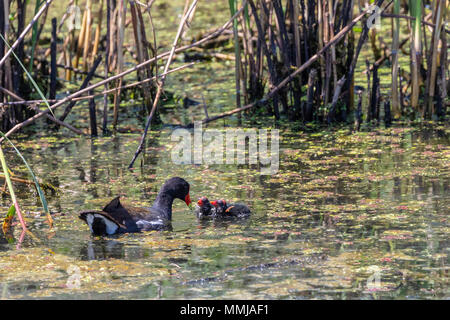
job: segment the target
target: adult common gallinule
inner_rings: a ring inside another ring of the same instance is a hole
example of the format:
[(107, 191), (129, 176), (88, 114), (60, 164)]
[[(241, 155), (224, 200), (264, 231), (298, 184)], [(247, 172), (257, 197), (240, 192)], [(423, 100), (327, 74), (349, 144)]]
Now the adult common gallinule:
[(197, 218), (199, 219), (203, 219), (212, 216), (214, 207), (212, 206), (207, 197), (203, 196), (198, 200), (196, 210), (195, 210)]
[(189, 206), (191, 202), (189, 192), (190, 184), (183, 179), (178, 177), (174, 177), (166, 181), (160, 190), (151, 208), (139, 208), (122, 205), (118, 196), (114, 199), (100, 211), (86, 211), (80, 213), (79, 218), (86, 222), (94, 235), (109, 235), (117, 233), (137, 232), (151, 230), (165, 230), (170, 228), (172, 216), (172, 206), (174, 199), (181, 199)]
[(236, 217), (241, 218), (248, 217), (251, 213), (250, 209), (244, 204), (240, 203), (237, 203), (227, 204), (225, 200), (223, 199), (219, 199), (221, 200), (212, 201), (211, 204), (215, 207), (214, 214), (214, 218), (229, 218)]

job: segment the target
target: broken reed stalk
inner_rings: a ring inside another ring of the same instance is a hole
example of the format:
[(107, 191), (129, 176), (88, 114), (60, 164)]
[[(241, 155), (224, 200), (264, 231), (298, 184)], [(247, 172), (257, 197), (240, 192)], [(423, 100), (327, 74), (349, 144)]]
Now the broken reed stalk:
[(97, 25), (95, 30), (93, 47), (91, 57), (91, 64), (93, 63), (96, 56), (97, 56), (98, 48), (100, 42), (101, 28), (102, 28), (103, 14), (104, 0), (101, 0), (98, 10), (97, 15)]
[(372, 120), (376, 118), (376, 112), (378, 101), (378, 95), (377, 93), (379, 89), (379, 83), (378, 70), (379, 66), (376, 64), (373, 65), (372, 78), (372, 86), (370, 96), (370, 100), (368, 110), (367, 122), (371, 122)]
[[(317, 4), (317, 16), (318, 32), (318, 36), (317, 41), (319, 51), (320, 50), (324, 47), (324, 24), (323, 19), (324, 21), (323, 12), (323, 1), (325, 0), (319, 0)], [(320, 79), (325, 79), (326, 77), (325, 73), (326, 73), (325, 61), (324, 56), (320, 56), (318, 60), (319, 60)], [(321, 91), (322, 89), (321, 96), (323, 101), (325, 105), (328, 103), (328, 99), (326, 91), (326, 85), (322, 86), (321, 87)]]
[[(302, 49), (301, 44), (300, 30), (299, 21), (300, 14), (299, 1), (294, 0), (290, 0), (290, 5), (292, 9), (291, 18), (291, 28), (294, 35), (294, 41), (292, 49), (294, 51), (295, 57), (292, 62), (296, 68), (301, 65), (301, 53)], [(293, 94), (294, 106), (295, 110), (301, 110), (303, 120), (305, 114), (303, 109), (301, 100), (302, 90), (302, 78), (298, 76), (298, 80), (294, 83), (292, 96)]]
[[(448, 37), (443, 31), (441, 34), (441, 51), (440, 58), (439, 77), (438, 81), (439, 91), (438, 104), (437, 117), (442, 118), (445, 114), (445, 109), (446, 107), (444, 103), (447, 99), (448, 92), (447, 83), (447, 76), (449, 68), (448, 50), (443, 49), (448, 47)], [(447, 21), (446, 19), (448, 9), (443, 12), (443, 21)]]
[(420, 83), (420, 77), (421, 47), (421, 33), (420, 26), (422, 6), (421, 0), (410, 0), (410, 14), (416, 18), (412, 21), (411, 36), (411, 45), (410, 56), (411, 62), (410, 66), (411, 78), (411, 106), (413, 110), (418, 111)]
[(72, 64), (74, 68), (78, 68), (79, 64), (79, 59), (82, 54), (83, 49), (84, 39), (86, 34), (87, 24), (87, 10), (85, 10), (83, 14), (82, 23), (78, 38), (75, 56)]
[[(444, 12), (442, 11), (446, 10), (445, 5), (446, 0), (436, 0), (433, 9), (433, 14), (435, 21), (433, 21), (436, 26), (433, 30), (432, 35), (432, 42), (430, 55), (428, 60), (427, 87), (427, 99), (426, 104), (421, 117), (425, 118), (426, 114), (430, 112), (433, 117), (436, 113), (435, 111), (434, 100), (435, 92), (437, 75), (438, 51), (438, 46), (440, 39), (440, 35), (442, 24)], [(446, 48), (442, 47), (441, 50), (447, 50)], [(445, 63), (445, 61), (441, 61), (441, 63)]]
[[(335, 46), (331, 46), (331, 63), (333, 75), (333, 91), (337, 90), (336, 89), (337, 84), (338, 80), (337, 71), (336, 50)], [(335, 2), (335, 6), (333, 9), (330, 3), (328, 5), (329, 11), (328, 16), (329, 14), (329, 25), (330, 23), (329, 30), (329, 39), (331, 39), (334, 35), (334, 22), (336, 14), (336, 8), (337, 2)]]
[(68, 36), (65, 40), (63, 46), (63, 56), (65, 67), (65, 79), (66, 81), (70, 81), (72, 76), (72, 63), (71, 50), (69, 49), (70, 45), (73, 41), (74, 37), (74, 30), (70, 30), (72, 31), (69, 31)]
[(371, 45), (372, 52), (375, 59), (376, 60), (380, 59), (381, 55), (381, 49), (376, 40), (377, 40), (377, 29), (375, 28), (371, 28), (369, 32), (369, 36)]
[[(347, 108), (348, 112), (352, 112), (354, 109), (354, 75), (352, 74), (348, 81), (348, 87), (345, 89), (348, 89), (348, 94), (346, 95), (347, 101), (346, 100)], [(354, 52), (354, 47), (355, 37), (353, 29), (346, 37), (344, 44), (347, 48), (348, 56), (346, 65), (346, 69)], [(353, 6), (353, 0), (347, 1), (348, 7), (348, 14), (346, 14), (345, 21), (351, 20), (353, 16), (353, 12), (351, 9)], [(341, 20), (339, 16), (339, 26)], [(345, 117), (343, 121), (346, 121)], [(337, 2), (334, 3), (337, 5)]]
[(358, 103), (356, 111), (354, 126), (354, 130), (356, 131), (360, 131), (360, 127), (362, 122), (362, 90), (358, 90)]
[[(105, 81), (108, 77), (109, 67), (110, 43), (110, 39), (111, 9), (111, 0), (106, 0), (106, 13), (107, 17), (106, 26), (106, 43), (105, 58), (104, 77)], [(103, 109), (102, 128), (103, 136), (107, 134), (108, 111), (108, 97), (106, 93), (103, 96)], [(105, 91), (109, 90), (107, 81), (104, 86)]]
[(89, 113), (90, 123), (91, 137), (97, 137), (98, 135), (96, 122), (96, 107), (95, 100), (96, 99), (92, 98), (89, 101)]
[[(117, 9), (118, 15), (118, 23), (117, 38), (116, 36), (117, 42), (117, 73), (123, 73), (124, 58), (123, 51), (124, 35), (126, 16), (126, 5), (124, 4), (124, 0), (120, 0), (119, 5)], [(118, 115), (119, 111), (118, 110), (120, 102), (120, 95), (121, 91), (120, 88), (122, 84), (122, 77), (117, 80), (117, 89), (114, 95), (113, 123), (112, 123), (113, 131), (116, 131), (118, 120)]]
[(92, 1), (91, 0), (87, 0), (86, 3), (86, 27), (83, 42), (83, 56), (82, 54), (83, 62), (83, 70), (87, 72), (88, 66), (88, 55), (91, 49), (91, 35), (92, 13), (91, 9), (92, 5)]
[[(8, 19), (5, 18), (9, 16), (9, 0), (0, 0), (0, 16), (2, 16), (2, 22), (4, 19), (4, 23), (0, 23), (0, 34), (6, 38), (7, 38), (8, 28), (9, 30), (9, 23)], [(5, 86), (7, 86), (7, 78), (6, 76), (4, 80), (4, 72), (7, 72), (7, 75), (11, 73), (7, 71), (8, 64), (4, 67), (6, 68), (0, 67), (0, 85)], [(0, 42), (0, 55), (3, 55), (5, 52), (5, 48), (6, 44), (1, 41)], [(4, 100), (3, 99), (3, 98), (0, 94), (0, 99)], [(5, 59), (8, 60), (10, 59)]]
[(400, 105), (401, 113), (403, 116), (405, 108), (404, 101), (403, 86), (403, 81), (402, 70), (403, 69), (399, 68), (399, 93)]
[(206, 120), (207, 119), (209, 118), (207, 107), (205, 99), (203, 95), (202, 96), (203, 107), (204, 111)]
[(112, 72), (117, 69), (118, 51), (117, 43), (118, 27), (118, 23), (119, 7), (117, 3), (118, 0), (112, 0), (111, 5), (112, 3), (112, 22), (110, 30), (111, 33), (110, 38), (110, 44), (111, 48), (110, 53), (110, 67), (109, 72)]
[[(333, 64), (332, 53), (334, 49), (334, 46), (331, 46), (329, 50), (325, 52), (325, 86), (324, 84), (325, 89), (326, 103), (328, 103), (331, 94), (330, 91), (330, 87), (332, 74)], [(324, 30), (324, 34), (323, 43), (326, 44), (331, 37), (330, 33), (332, 33), (331, 29), (332, 21), (331, 23), (332, 13), (331, 5), (330, 1), (324, 1), (323, 7), (324, 15), (324, 20), (323, 24)], [(335, 79), (334, 86), (338, 85), (337, 84), (337, 79)]]
[[(240, 85), (241, 81), (240, 77), (241, 61), (240, 46), (238, 34), (238, 23), (236, 17), (233, 21), (233, 35), (234, 39), (235, 61), (235, 77), (236, 99), (236, 105), (238, 108), (241, 107), (241, 94)], [(229, 4), (231, 15), (232, 17), (236, 12), (237, 4), (237, 0), (229, 0)]]
[(333, 97), (331, 106), (327, 116), (328, 124), (331, 124), (335, 119), (335, 112), (338, 101), (342, 88), (345, 83), (346, 79), (345, 75), (337, 82)]
[[(400, 101), (398, 87), (398, 74), (399, 66), (398, 68), (399, 58), (398, 52), (399, 48), (399, 41), (400, 25), (399, 18), (395, 18), (392, 22), (393, 32), (392, 53), (391, 51), (392, 57), (392, 67), (391, 71), (392, 79), (392, 107), (393, 115), (394, 119), (399, 119), (401, 116)], [(394, 0), (394, 4), (393, 11), (397, 16), (400, 12), (400, 0)]]
[[(150, 4), (148, 4), (146, 8), (146, 12), (148, 13), (150, 26), (151, 26), (153, 39), (153, 49), (150, 44), (149, 42), (148, 44), (149, 48), (152, 50), (152, 54), (155, 58), (157, 55), (158, 47), (156, 37), (156, 33), (150, 8), (151, 8), (151, 6), (155, 0), (151, 0)], [(155, 75), (158, 76), (158, 62), (157, 58), (154, 62), (154, 65)]]
[[(157, 92), (153, 104), (152, 109), (147, 119), (145, 129), (140, 141), (140, 143), (128, 167), (130, 169), (133, 167), (134, 163), (138, 156), (142, 151), (144, 147), (145, 140), (151, 123), (152, 118), (155, 112), (158, 105), (159, 99), (167, 76), (163, 75), (158, 85)], [(186, 14), (182, 18), (170, 52), (169, 57), (166, 63), (164, 70), (164, 74), (166, 74), (174, 56), (176, 50), (176, 46), (181, 35), (183, 31), (187, 20), (190, 16), (193, 11), (196, 7), (198, 0), (194, 0)]]
[(380, 122), (380, 112), (382, 100), (380, 85), (380, 81), (378, 78), (378, 82), (376, 94), (376, 111), (375, 115), (376, 119), (376, 125), (378, 126)]
[(52, 22), (52, 32), (51, 53), (51, 68), (50, 80), (49, 99), (53, 100), (56, 96), (57, 76), (57, 63), (56, 59), (57, 51), (57, 19), (53, 17)]
[(298, 68), (301, 64), (301, 53), (300, 34), (300, 30), (298, 22), (298, 18), (300, 14), (299, 7), (299, 1), (294, 0), (292, 1), (293, 11), (293, 24), (294, 32), (295, 52), (295, 59), (296, 65)]
[(317, 71), (316, 69), (312, 69), (309, 74), (308, 80), (307, 97), (306, 107), (304, 111), (303, 112), (303, 118), (305, 122), (308, 122), (313, 120), (313, 116), (314, 112), (313, 113), (314, 99), (314, 91), (315, 83), (317, 75)]
[(371, 83), (371, 73), (373, 70), (373, 66), (371, 66), (369, 61), (367, 58), (365, 61), (366, 67), (365, 74), (366, 72), (367, 84), (367, 96), (369, 101), (370, 101)]
[[(324, 105), (328, 104), (330, 93), (330, 85), (331, 79), (332, 65), (331, 52), (334, 50), (332, 45), (329, 50), (325, 52), (325, 79), (324, 88), (325, 94)], [(329, 1), (323, 1), (323, 27), (324, 31), (323, 36), (323, 43), (326, 44), (328, 40), (330, 31), (329, 29), (330, 23), (330, 16), (328, 12), (326, 7), (330, 5)]]
[(391, 114), (390, 101), (388, 100), (384, 102), (384, 117), (385, 127), (388, 128), (391, 126), (392, 121)]

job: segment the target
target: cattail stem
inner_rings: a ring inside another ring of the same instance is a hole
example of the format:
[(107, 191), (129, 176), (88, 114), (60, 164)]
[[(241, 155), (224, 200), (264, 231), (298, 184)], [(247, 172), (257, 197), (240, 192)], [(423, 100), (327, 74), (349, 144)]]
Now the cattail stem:
[[(399, 48), (399, 44), (400, 24), (399, 17), (392, 20), (393, 30), (392, 55), (392, 66), (391, 70), (392, 82), (392, 107), (393, 115), (394, 119), (398, 119), (401, 117), (400, 102), (398, 84), (398, 74), (399, 66), (398, 68), (399, 58), (398, 52)], [(397, 16), (400, 12), (400, 0), (394, 0), (394, 6), (393, 11)]]

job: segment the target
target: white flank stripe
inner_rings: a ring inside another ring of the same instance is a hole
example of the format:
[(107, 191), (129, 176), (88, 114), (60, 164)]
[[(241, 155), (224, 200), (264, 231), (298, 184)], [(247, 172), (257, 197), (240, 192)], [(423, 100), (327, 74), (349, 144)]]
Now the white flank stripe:
[(150, 227), (156, 226), (159, 225), (163, 225), (163, 221), (160, 219), (159, 219), (155, 221), (138, 220), (136, 223), (136, 224), (140, 229), (144, 229)]

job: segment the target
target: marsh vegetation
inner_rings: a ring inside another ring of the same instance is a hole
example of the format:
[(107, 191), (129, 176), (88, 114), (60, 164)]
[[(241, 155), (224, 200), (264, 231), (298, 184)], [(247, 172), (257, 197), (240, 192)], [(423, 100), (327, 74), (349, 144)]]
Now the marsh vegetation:
[[(264, 0), (225, 1), (39, 0), (0, 0), (0, 112), (2, 181), (0, 249), (0, 294), (2, 298), (150, 298), (309, 299), (448, 298), (450, 150), (448, 116), (448, 1)], [(238, 222), (199, 221), (183, 204), (174, 202), (173, 231), (137, 233), (95, 238), (76, 216), (79, 211), (99, 208), (117, 195), (137, 206), (149, 206), (168, 175), (184, 177), (191, 185), (192, 199), (204, 196), (245, 202), (252, 210), (252, 218)], [(173, 164), (170, 155), (176, 143), (170, 137), (175, 128), (192, 130), (195, 120), (224, 134), (236, 128), (278, 129), (280, 133), (279, 170), (274, 175), (262, 175), (259, 165)], [(376, 273), (381, 280), (375, 287), (367, 282)]]

